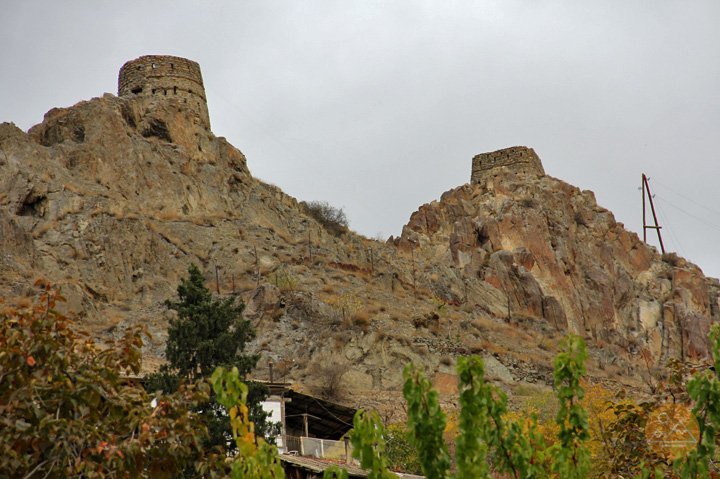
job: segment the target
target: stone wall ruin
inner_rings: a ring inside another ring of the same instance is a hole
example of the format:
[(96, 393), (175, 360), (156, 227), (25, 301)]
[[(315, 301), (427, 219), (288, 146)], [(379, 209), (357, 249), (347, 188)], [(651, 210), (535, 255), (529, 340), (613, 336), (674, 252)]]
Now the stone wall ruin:
[(521, 146), (517, 146), (490, 152), (476, 155), (472, 161), (471, 184), (479, 183), (492, 169), (500, 167), (506, 167), (515, 172), (525, 174), (546, 175), (540, 159), (532, 148)]
[(118, 81), (118, 97), (132, 96), (153, 101), (164, 98), (179, 100), (185, 103), (200, 125), (209, 130), (210, 124), (205, 91), (199, 64), (193, 61), (179, 57), (171, 56), (147, 55), (125, 63), (120, 70)]

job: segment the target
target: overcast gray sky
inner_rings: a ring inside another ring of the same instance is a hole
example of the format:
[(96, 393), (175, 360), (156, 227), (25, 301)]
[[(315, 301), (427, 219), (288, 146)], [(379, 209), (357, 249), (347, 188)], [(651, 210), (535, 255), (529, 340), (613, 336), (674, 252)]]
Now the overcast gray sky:
[(617, 219), (642, 236), (640, 178), (646, 172), (656, 195), (666, 248), (698, 264), (707, 274), (720, 277), (720, 261), (716, 241), (720, 234), (719, 137), (720, 127), (720, 1), (669, 0), (385, 1), (126, 1), (122, 2), (1, 0), (0, 13), (0, 121), (13, 121), (24, 130), (41, 121), (45, 111), (117, 91), (117, 73), (124, 62), (146, 54), (173, 54), (200, 62), (214, 134), (223, 136), (247, 155), (250, 172), (301, 200), (324, 200), (345, 209), (353, 229), (368, 236), (399, 234), (415, 208), (468, 181), (473, 155), (519, 144), (535, 148), (548, 174), (595, 193), (599, 204), (613, 211)]

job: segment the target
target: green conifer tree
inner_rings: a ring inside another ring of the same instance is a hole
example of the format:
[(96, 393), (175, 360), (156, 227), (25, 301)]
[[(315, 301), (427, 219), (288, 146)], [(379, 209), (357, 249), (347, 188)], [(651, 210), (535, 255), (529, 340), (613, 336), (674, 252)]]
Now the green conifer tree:
[[(171, 321), (166, 349), (166, 357), (170, 364), (163, 366), (159, 372), (150, 375), (147, 382), (149, 391), (161, 390), (171, 392), (176, 390), (182, 379), (195, 380), (202, 378), (210, 378), (217, 367), (231, 368), (236, 366), (244, 379), (256, 365), (260, 355), (243, 354), (246, 343), (255, 337), (255, 332), (249, 321), (241, 319), (244, 303), (232, 296), (224, 300), (215, 300), (205, 284), (205, 278), (197, 266), (193, 264), (189, 268), (189, 279), (183, 278), (177, 289), (179, 301), (165, 301), (167, 308), (177, 311), (177, 318)], [(232, 449), (236, 446), (231, 440), (229, 420), (213, 397), (210, 401), (198, 410), (207, 417), (211, 445)], [(268, 414), (263, 411), (260, 404), (269, 394), (268, 388), (261, 384), (250, 382), (249, 386), (248, 403), (251, 418), (255, 424), (257, 434), (270, 439), (277, 433), (277, 425), (267, 422)]]

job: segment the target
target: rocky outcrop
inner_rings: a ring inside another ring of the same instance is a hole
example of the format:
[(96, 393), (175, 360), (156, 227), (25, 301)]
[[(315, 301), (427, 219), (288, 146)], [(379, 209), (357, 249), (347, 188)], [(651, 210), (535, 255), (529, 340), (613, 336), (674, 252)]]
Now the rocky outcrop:
[(433, 257), (443, 262), (446, 271), (458, 270), (465, 281), (489, 285), (500, 293), (486, 307), (497, 312), (508, 307), (511, 316), (543, 319), (556, 327), (607, 342), (633, 344), (639, 341), (657, 356), (707, 355), (709, 324), (717, 319), (717, 286), (709, 286), (699, 267), (674, 256), (662, 256), (615, 220), (611, 212), (597, 205), (592, 191), (582, 191), (550, 176), (526, 175), (501, 168), (475, 185), (465, 185), (445, 193), (439, 202), (424, 205), (414, 213), (399, 238), (390, 241), (401, 248), (414, 248), (417, 257)]
[[(185, 104), (169, 97), (156, 101), (108, 95), (67, 108), (50, 110), (43, 122), (26, 133), (7, 123), (0, 125), (0, 296), (11, 301), (34, 295), (33, 283), (41, 277), (59, 287), (68, 301), (63, 307), (78, 314), (83, 326), (101, 339), (118, 337), (130, 324), (143, 323), (152, 333), (144, 365), (155, 368), (162, 358), (167, 325), (172, 315), (162, 303), (175, 295), (175, 288), (191, 263), (199, 265), (214, 293), (242, 295), (246, 302), (245, 314), (259, 332), (247, 351), (263, 355), (256, 376), (268, 379), (270, 360), (283, 379), (322, 382), (324, 371), (336, 366), (354, 388), (397, 390), (402, 382), (402, 366), (412, 361), (422, 365), (446, 390), (453, 390), (454, 358), (471, 353), (492, 357), (497, 377), (510, 384), (513, 380), (543, 381), (558, 332), (573, 331), (592, 341), (598, 364), (616, 364), (627, 372), (642, 347), (652, 352), (656, 360), (708, 354), (708, 327), (720, 315), (719, 281), (705, 278), (698, 267), (672, 255), (660, 256), (595, 203), (594, 195), (550, 177), (495, 166), (475, 184), (461, 186), (443, 194), (441, 200), (419, 207), (398, 237), (382, 243), (349, 232), (336, 236), (308, 216), (295, 199), (251, 176), (245, 156), (224, 139), (215, 137)], [(519, 323), (533, 334), (519, 333)]]

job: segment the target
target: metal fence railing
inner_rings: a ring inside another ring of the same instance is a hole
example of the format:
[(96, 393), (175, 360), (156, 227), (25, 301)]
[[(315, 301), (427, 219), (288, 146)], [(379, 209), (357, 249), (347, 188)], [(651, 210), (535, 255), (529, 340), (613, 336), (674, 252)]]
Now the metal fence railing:
[(282, 439), (285, 453), (294, 453), (301, 454), (302, 446), (301, 441), (299, 437), (284, 435), (283, 434)]
[(296, 452), (303, 456), (309, 456), (340, 461), (346, 461), (348, 456), (352, 457), (352, 446), (344, 441), (340, 441), (307, 437), (299, 437), (284, 435), (281, 440), (286, 453)]

